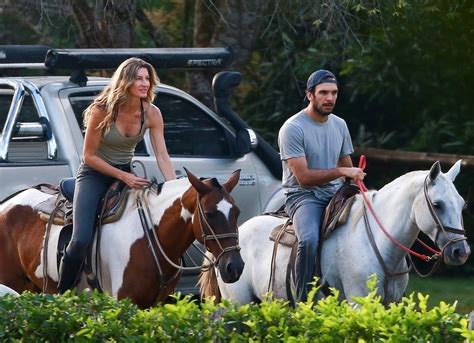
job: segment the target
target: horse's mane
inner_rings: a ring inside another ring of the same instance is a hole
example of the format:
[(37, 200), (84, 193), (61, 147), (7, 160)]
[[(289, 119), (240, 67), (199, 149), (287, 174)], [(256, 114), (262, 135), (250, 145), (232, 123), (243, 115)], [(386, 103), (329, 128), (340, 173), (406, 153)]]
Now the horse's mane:
[[(425, 171), (411, 171), (396, 178), (385, 185), (379, 190), (371, 190), (366, 194), (368, 199), (373, 202), (379, 192), (395, 192), (395, 189), (399, 189), (401, 184), (408, 187), (418, 187), (419, 183), (422, 182), (422, 178), (419, 176), (425, 176), (427, 172)], [(353, 206), (352, 211), (353, 214), (352, 229), (355, 229), (356, 225), (361, 219), (363, 215), (363, 199), (361, 193), (356, 196), (356, 201)]]
[(424, 180), (420, 177), (422, 176), (426, 176), (427, 172), (428, 171), (419, 170), (417, 171), (412, 171), (402, 175), (393, 180), (382, 187), (379, 191), (389, 191), (393, 188), (398, 188), (400, 183), (401, 184), (405, 186), (413, 187), (417, 185)]
[(150, 178), (150, 184), (146, 186), (141, 189), (135, 190), (131, 190), (130, 197), (129, 201), (132, 200), (132, 208), (136, 208), (136, 201), (139, 194), (144, 194), (141, 198), (145, 206), (150, 206), (150, 199), (159, 196), (161, 192), (165, 185), (168, 185), (173, 187), (177, 187), (181, 188), (180, 185), (188, 182), (187, 178), (183, 178), (161, 182), (155, 177)]

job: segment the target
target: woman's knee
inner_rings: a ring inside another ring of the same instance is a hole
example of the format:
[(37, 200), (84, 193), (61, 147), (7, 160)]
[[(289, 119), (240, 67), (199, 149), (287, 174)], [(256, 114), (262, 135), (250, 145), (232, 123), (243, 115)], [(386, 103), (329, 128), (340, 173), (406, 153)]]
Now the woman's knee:
[(88, 242), (84, 240), (71, 240), (68, 245), (66, 250), (68, 255), (73, 256), (77, 258), (81, 258), (85, 257), (87, 249), (88, 245), (89, 247), (89, 242)]

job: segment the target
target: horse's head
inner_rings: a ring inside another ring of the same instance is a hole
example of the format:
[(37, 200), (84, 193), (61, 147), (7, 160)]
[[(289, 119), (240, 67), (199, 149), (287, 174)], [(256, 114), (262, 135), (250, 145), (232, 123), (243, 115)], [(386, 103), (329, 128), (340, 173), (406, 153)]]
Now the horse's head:
[(415, 218), (416, 223), (420, 230), (424, 232), (441, 250), (443, 254), (445, 263), (451, 265), (459, 265), (465, 263), (470, 253), (470, 249), (467, 243), (463, 225), (462, 212), (465, 205), (465, 201), (458, 193), (453, 183), (460, 170), (461, 161), (459, 159), (446, 174), (442, 173), (439, 162), (434, 163), (429, 172), (424, 180), (423, 190), (416, 199)]
[(234, 171), (227, 181), (221, 185), (215, 178), (204, 180), (199, 179), (186, 169), (185, 169), (190, 182), (197, 192), (196, 201), (196, 207), (193, 218), (193, 225), (195, 236), (214, 256), (222, 278), (224, 282), (231, 283), (238, 280), (244, 268), (244, 263), (239, 252), (237, 220), (240, 211), (230, 193), (238, 182), (240, 175), (240, 170)]

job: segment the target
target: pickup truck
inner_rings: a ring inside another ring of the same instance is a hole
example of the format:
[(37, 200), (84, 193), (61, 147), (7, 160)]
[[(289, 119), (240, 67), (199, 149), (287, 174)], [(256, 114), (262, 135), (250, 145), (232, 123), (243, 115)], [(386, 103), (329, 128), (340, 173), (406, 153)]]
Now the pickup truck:
[[(155, 67), (159, 73), (161, 69), (213, 69), (229, 66), (233, 52), (224, 48), (148, 49), (53, 49), (43, 46), (0, 46), (0, 201), (12, 193), (42, 182), (58, 184), (61, 179), (74, 176), (81, 160), (84, 130), (82, 124), (82, 112), (109, 81), (108, 77), (88, 77), (87, 72), (94, 69), (114, 69), (126, 58), (134, 56), (145, 59)], [(246, 124), (229, 106), (229, 98), (233, 90), (240, 83), (241, 73), (223, 70), (214, 77), (213, 85), (216, 113), (185, 92), (169, 85), (161, 84), (156, 88), (155, 104), (161, 109), (165, 125), (164, 133), (167, 147), (178, 176), (183, 175), (185, 167), (200, 177), (214, 177), (223, 182), (235, 169), (242, 169), (239, 185), (231, 192), (241, 210), (239, 222), (264, 212), (277, 210), (285, 202), (281, 184), (281, 164), (278, 153)], [(163, 180), (155, 161), (149, 135), (136, 148), (134, 159), (142, 162), (134, 171), (138, 174)], [(185, 293), (196, 293), (197, 273), (184, 273), (177, 290)], [(12, 69), (23, 71), (27, 68), (39, 68), (41, 76), (2, 76)], [(64, 76), (50, 76), (51, 72), (58, 75), (58, 71), (66, 71)]]

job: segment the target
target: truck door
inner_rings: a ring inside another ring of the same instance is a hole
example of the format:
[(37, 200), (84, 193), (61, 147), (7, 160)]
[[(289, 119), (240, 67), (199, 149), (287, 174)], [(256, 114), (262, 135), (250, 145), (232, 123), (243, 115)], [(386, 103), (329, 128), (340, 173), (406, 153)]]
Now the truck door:
[[(235, 154), (235, 136), (214, 113), (192, 98), (170, 92), (160, 91), (155, 102), (162, 112), (165, 128), (165, 141), (178, 177), (185, 174), (183, 167), (185, 167), (199, 177), (215, 177), (222, 183), (237, 169), (241, 169), (241, 177), (238, 186), (233, 190), (232, 195), (241, 210), (240, 223), (252, 216), (260, 213), (260, 204), (255, 167), (249, 154), (239, 157)], [(151, 165), (150, 170), (157, 170), (156, 166)]]

